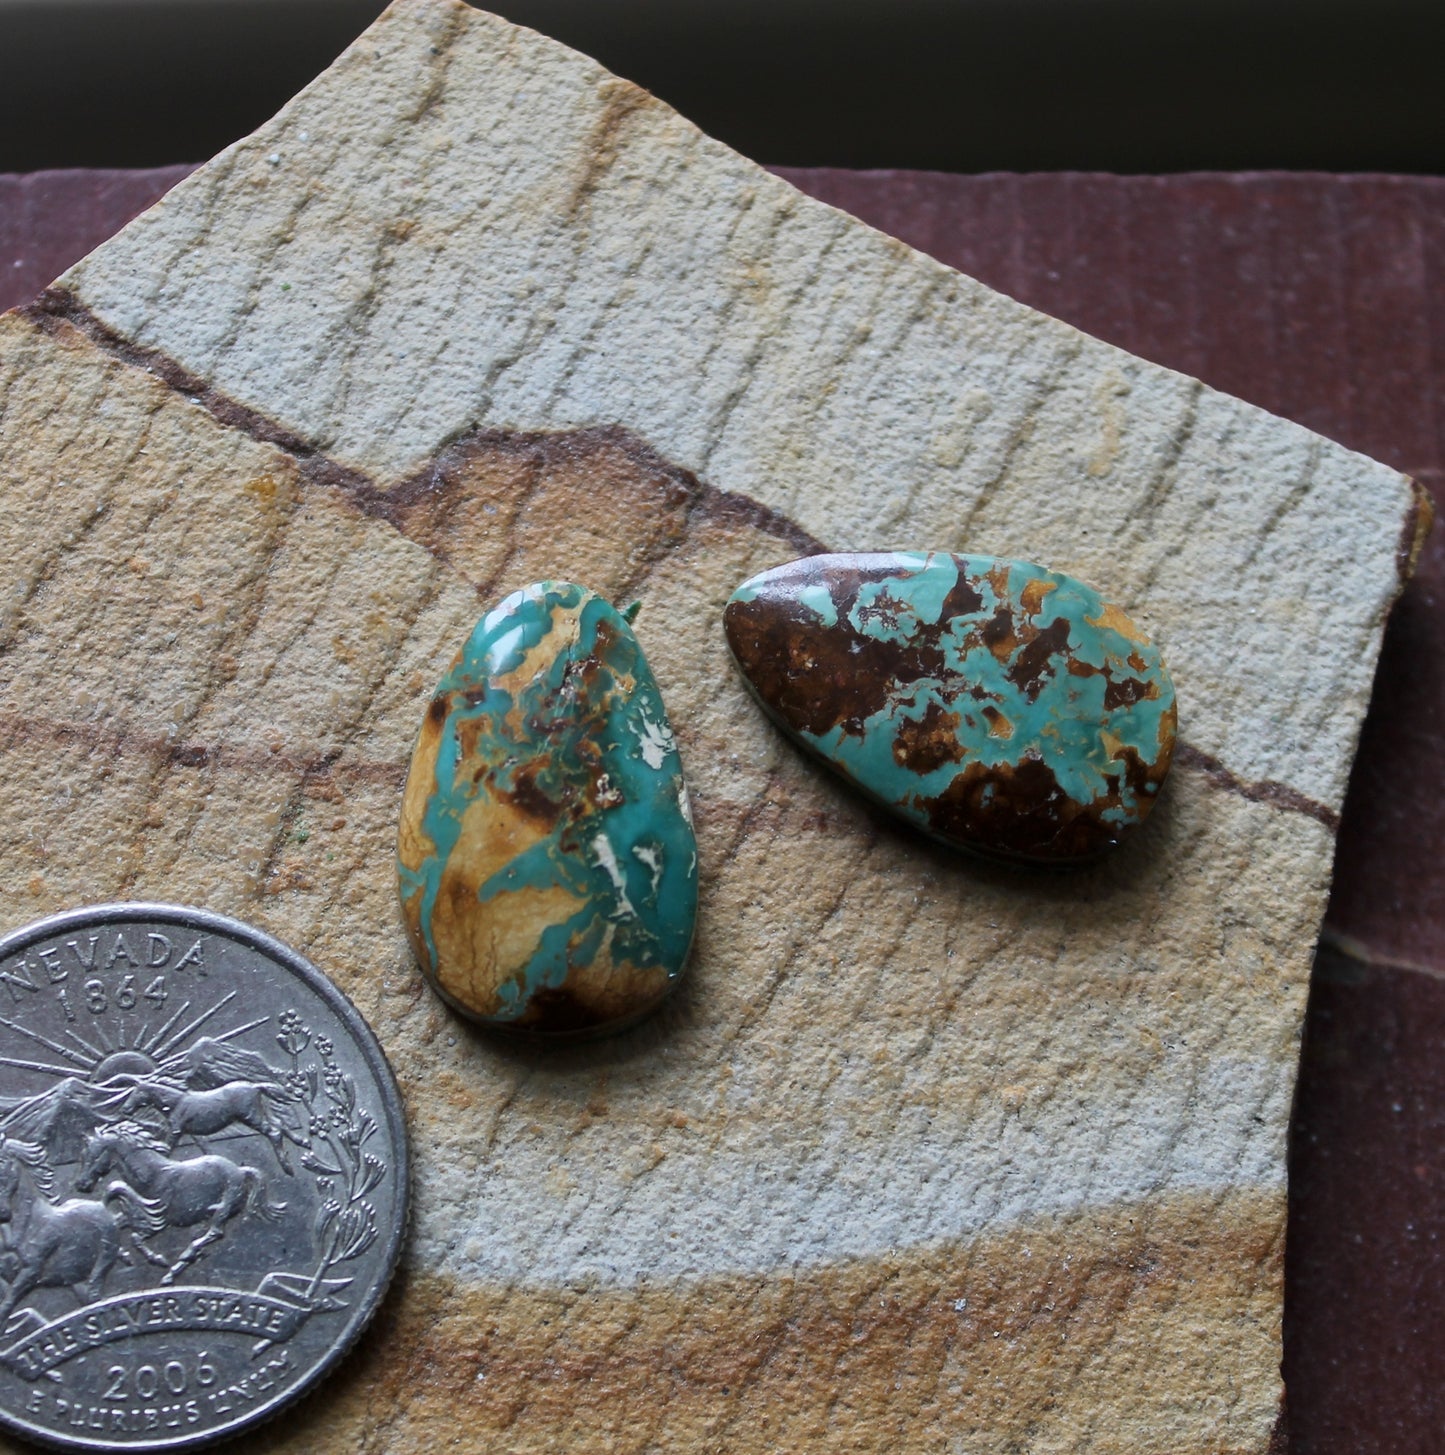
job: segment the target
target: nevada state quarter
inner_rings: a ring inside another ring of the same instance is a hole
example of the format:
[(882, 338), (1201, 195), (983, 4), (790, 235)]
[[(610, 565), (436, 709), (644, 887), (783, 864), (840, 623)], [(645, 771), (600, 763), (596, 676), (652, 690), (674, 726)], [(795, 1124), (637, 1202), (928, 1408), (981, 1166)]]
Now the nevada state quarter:
[(396, 1084), (376, 1039), (353, 1006), (318, 970), (273, 938), (221, 915), (162, 905), (121, 903), (51, 917), (0, 940), (0, 1419), (29, 1438), (75, 1450), (178, 1449), (230, 1435), (270, 1416), (315, 1383), (340, 1359), (372, 1315), (391, 1277), (405, 1230), (409, 1183), (405, 1130)]

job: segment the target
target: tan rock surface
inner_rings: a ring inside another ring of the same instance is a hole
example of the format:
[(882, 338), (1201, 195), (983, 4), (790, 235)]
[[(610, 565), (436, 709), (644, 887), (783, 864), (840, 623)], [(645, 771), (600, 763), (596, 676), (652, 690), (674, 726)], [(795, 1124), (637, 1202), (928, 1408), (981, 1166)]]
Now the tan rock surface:
[[(75, 903), (130, 896), (190, 901), (248, 918), (294, 943), (337, 979), (379, 1031), (406, 1093), (417, 1159), (416, 1214), (402, 1278), (360, 1351), (324, 1390), (252, 1443), (273, 1450), (750, 1450), (1264, 1452), (1277, 1411), (1285, 1134), (1304, 996), (1345, 778), (1414, 505), (1408, 481), (1328, 442), (1044, 318), (795, 193), (580, 56), (450, 0), (404, 0), (271, 124), (214, 162), (78, 268), (44, 304), (0, 321), (0, 535), (10, 567), (0, 610), (0, 758), (12, 805), (0, 833), (5, 927)], [(541, 1053), (491, 1041), (441, 1010), (410, 963), (395, 904), (391, 844), (410, 741), (429, 689), (486, 602), (547, 574), (644, 602), (636, 628), (665, 694), (692, 784), (704, 871), (699, 940), (688, 986), (654, 1021), (608, 1043)], [(777, 739), (729, 667), (718, 613), (736, 582), (811, 545), (924, 545), (1024, 555), (1090, 579), (1162, 642), (1180, 692), (1181, 762), (1146, 831), (1099, 869), (1042, 878), (958, 860), (878, 820)]]

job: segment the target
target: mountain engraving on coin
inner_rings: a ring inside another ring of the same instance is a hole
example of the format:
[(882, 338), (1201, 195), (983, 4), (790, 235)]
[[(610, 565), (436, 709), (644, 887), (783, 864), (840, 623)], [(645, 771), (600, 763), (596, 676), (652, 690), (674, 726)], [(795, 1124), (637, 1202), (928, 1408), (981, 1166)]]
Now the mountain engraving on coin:
[(393, 1270), (405, 1224), (408, 1154), (395, 1082), (369, 1029), (337, 989), (290, 950), (247, 926), (198, 911), (136, 904), (56, 916), (0, 941), (0, 1417), (33, 1438), (78, 1448), (177, 1448), (232, 1434), (299, 1394), (340, 1357), (373, 1312)]

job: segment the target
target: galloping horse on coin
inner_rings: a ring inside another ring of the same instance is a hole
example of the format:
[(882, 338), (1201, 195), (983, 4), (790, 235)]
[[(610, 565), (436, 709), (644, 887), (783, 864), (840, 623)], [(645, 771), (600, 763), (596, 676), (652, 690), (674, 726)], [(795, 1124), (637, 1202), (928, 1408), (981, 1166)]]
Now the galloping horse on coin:
[(130, 1261), (120, 1242), (121, 1219), (110, 1205), (112, 1197), (126, 1208), (125, 1221), (150, 1233), (164, 1226), (156, 1210), (126, 1184), (114, 1184), (103, 1201), (72, 1198), (58, 1204), (50, 1200), (55, 1180), (42, 1146), (0, 1135), (0, 1221), (7, 1229), (10, 1258), (16, 1266), (8, 1288), (0, 1296), (0, 1329), (18, 1301), (37, 1288), (70, 1287), (83, 1305), (100, 1297), (105, 1277), (117, 1261)]
[(288, 1094), (270, 1082), (234, 1081), (210, 1090), (189, 1090), (161, 1080), (130, 1077), (135, 1086), (121, 1104), (127, 1114), (149, 1105), (163, 1110), (173, 1140), (187, 1133), (198, 1137), (214, 1134), (239, 1121), (269, 1139), (282, 1170), (290, 1175), (292, 1169), (284, 1148), (287, 1138), (302, 1146), (307, 1145)]
[(276, 1221), (287, 1205), (269, 1201), (265, 1180), (257, 1169), (214, 1154), (173, 1161), (168, 1148), (144, 1127), (133, 1121), (123, 1121), (97, 1130), (86, 1141), (77, 1188), (87, 1192), (109, 1171), (115, 1169), (123, 1180), (111, 1181), (103, 1196), (103, 1202), (132, 1189), (156, 1207), (164, 1227), (205, 1226), (173, 1263), (141, 1244), (137, 1244), (150, 1261), (168, 1269), (159, 1282), (170, 1285), (209, 1245), (224, 1236), (225, 1226), (239, 1212), (251, 1210), (267, 1221)]

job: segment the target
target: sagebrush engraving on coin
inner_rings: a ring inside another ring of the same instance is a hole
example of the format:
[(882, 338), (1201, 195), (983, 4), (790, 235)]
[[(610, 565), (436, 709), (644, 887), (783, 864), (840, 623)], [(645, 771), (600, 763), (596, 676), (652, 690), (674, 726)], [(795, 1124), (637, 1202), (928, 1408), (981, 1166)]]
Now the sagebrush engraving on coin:
[(185, 1445), (232, 1432), (299, 1392), (343, 1351), (373, 1309), (393, 1266), (405, 1217), (405, 1144), (394, 1084), (365, 1024), (334, 988), (275, 942), (218, 917), (137, 905), (60, 917), (0, 942), (0, 1410), (29, 1435), (86, 1447)]

